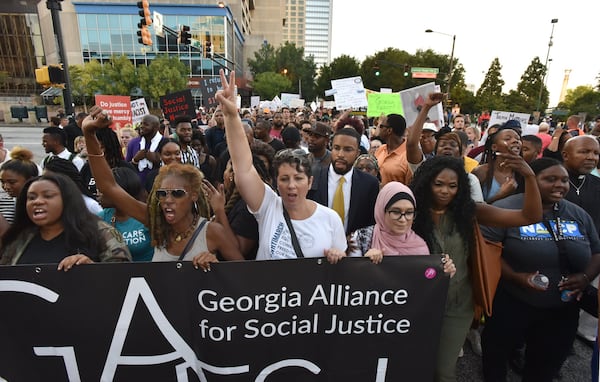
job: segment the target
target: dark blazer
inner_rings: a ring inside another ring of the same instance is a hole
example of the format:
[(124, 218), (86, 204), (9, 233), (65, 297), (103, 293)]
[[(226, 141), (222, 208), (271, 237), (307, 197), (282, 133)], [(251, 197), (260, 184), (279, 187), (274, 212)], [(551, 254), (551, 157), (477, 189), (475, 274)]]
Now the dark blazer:
[[(348, 222), (346, 234), (351, 233), (358, 229), (375, 224), (374, 213), (375, 202), (379, 191), (379, 181), (371, 175), (357, 169), (354, 169), (352, 177), (351, 196), (348, 213), (347, 212)], [(308, 193), (307, 198), (328, 207), (328, 179), (329, 167), (325, 167), (320, 169), (319, 173), (313, 178), (313, 187)]]

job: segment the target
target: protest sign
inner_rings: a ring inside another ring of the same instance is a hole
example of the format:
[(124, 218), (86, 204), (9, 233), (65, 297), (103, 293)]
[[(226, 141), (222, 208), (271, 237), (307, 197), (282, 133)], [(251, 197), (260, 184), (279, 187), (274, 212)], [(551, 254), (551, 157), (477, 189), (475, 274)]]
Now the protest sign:
[(291, 104), (293, 101), (293, 100), (301, 98), (299, 94), (285, 93), (281, 93), (281, 104), (284, 106), (292, 107)]
[[(408, 89), (406, 89), (400, 92), (403, 108), (405, 118), (408, 126), (412, 125), (416, 119), (419, 112), (426, 99), (429, 95), (431, 93), (437, 92), (435, 83), (432, 82)], [(428, 114), (431, 123), (434, 123), (438, 128), (444, 125), (443, 108), (441, 104), (439, 104), (430, 110)]]
[(335, 91), (334, 97), (336, 108), (339, 110), (343, 110), (351, 108), (362, 108), (368, 106), (366, 92), (361, 77), (357, 76), (358, 77), (353, 77), (341, 79), (331, 80), (332, 89)]
[(0, 267), (0, 300), (10, 311), (0, 316), (0, 376), (9, 381), (307, 381), (432, 381), (449, 278), (442, 273), (439, 256), (390, 256), (380, 264), (373, 264), (366, 258), (348, 258), (335, 265), (314, 258), (285, 260), (213, 263), (210, 273), (195, 269), (190, 262), (79, 265), (67, 272), (58, 272), (55, 265)]
[(201, 88), (200, 88), (202, 96), (203, 106), (207, 108), (213, 107), (217, 106), (218, 102), (216, 100), (215, 96), (217, 91), (222, 88), (220, 77), (210, 77), (206, 78), (203, 78), (201, 82)]
[(146, 103), (144, 98), (141, 98), (131, 101), (131, 103), (132, 123), (135, 124), (140, 123), (143, 117), (144, 116), (150, 114)]
[(129, 123), (132, 123), (132, 113), (129, 96), (101, 95), (95, 95), (95, 104), (108, 112), (107, 113), (112, 117), (112, 122), (110, 126), (113, 130), (118, 129)]
[(260, 96), (251, 96), (251, 100), (250, 105), (251, 108), (255, 108), (259, 107), (260, 103)]
[(196, 118), (195, 106), (193, 100), (192, 94), (190, 88), (182, 91), (171, 93), (160, 97), (160, 104), (165, 118), (171, 122), (175, 121), (175, 117), (184, 115), (194, 119)]
[(493, 110), (490, 115), (490, 120), (489, 118), (488, 126), (492, 126), (495, 124), (503, 124), (509, 120), (517, 120), (521, 123), (521, 128), (525, 128), (529, 121), (530, 114), (524, 113), (520, 113), (503, 111), (499, 111)]
[(391, 114), (398, 114), (402, 115), (404, 114), (399, 93), (378, 93), (374, 92), (368, 94), (368, 98), (367, 117), (377, 117), (382, 114), (386, 115)]

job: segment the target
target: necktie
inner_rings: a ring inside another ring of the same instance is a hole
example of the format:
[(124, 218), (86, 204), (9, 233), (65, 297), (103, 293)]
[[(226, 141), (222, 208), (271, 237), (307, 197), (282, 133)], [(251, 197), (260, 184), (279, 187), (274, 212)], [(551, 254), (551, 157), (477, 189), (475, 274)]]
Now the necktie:
[(343, 185), (345, 182), (345, 177), (340, 177), (334, 196), (333, 200), (332, 209), (338, 213), (343, 222), (345, 217), (344, 208), (344, 202)]

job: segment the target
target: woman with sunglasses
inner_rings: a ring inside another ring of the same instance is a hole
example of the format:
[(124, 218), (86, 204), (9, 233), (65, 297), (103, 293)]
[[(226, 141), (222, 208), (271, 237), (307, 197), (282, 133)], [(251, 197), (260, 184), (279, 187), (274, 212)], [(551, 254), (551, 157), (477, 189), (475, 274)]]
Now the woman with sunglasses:
[(345, 256), (346, 242), (342, 221), (334, 211), (306, 198), (312, 183), (311, 163), (303, 149), (285, 149), (277, 153), (274, 160), (274, 168), (278, 194), (263, 182), (253, 165), (251, 150), (245, 138), (241, 120), (237, 112), (235, 94), (235, 76), (233, 71), (228, 81), (221, 69), (220, 73), (223, 90), (218, 91), (216, 96), (225, 117), (226, 138), (231, 157), (235, 183), (240, 194), (257, 220), (259, 228), (259, 248), (257, 254), (257, 260), (326, 256), (330, 262), (334, 263)]
[(110, 198), (114, 205), (125, 213), (149, 227), (153, 245), (155, 249), (153, 261), (162, 261), (193, 260), (194, 266), (209, 270), (211, 262), (217, 262), (214, 252), (218, 252), (225, 260), (243, 260), (232, 232), (216, 222), (207, 222), (209, 215), (209, 206), (202, 189), (203, 174), (193, 166), (176, 163), (162, 167), (154, 182), (153, 188), (146, 203), (136, 200), (117, 184), (110, 168), (104, 158), (95, 134), (97, 129), (109, 127), (110, 119), (101, 108), (94, 107), (87, 118), (82, 122), (88, 150), (89, 162), (100, 192)]
[[(425, 241), (411, 229), (416, 213), (416, 203), (412, 191), (406, 186), (399, 182), (389, 182), (380, 191), (376, 200), (374, 213), (376, 224), (372, 226), (362, 228), (351, 234), (352, 242), (357, 248), (360, 254), (370, 258), (373, 263), (381, 263), (384, 255), (429, 255), (430, 252)], [(444, 257), (444, 271), (452, 276), (457, 269), (447, 254)]]

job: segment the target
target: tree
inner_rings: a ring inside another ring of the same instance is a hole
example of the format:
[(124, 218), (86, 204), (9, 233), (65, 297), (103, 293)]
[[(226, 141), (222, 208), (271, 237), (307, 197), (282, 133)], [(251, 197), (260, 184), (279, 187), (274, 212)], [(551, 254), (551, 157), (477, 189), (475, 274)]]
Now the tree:
[(489, 110), (487, 111), (496, 110), (505, 110), (502, 88), (506, 82), (502, 78), (501, 71), (502, 67), (497, 57), (492, 62), (485, 77), (483, 82), (478, 90), (476, 94), (476, 106), (478, 111)]
[(275, 48), (267, 43), (262, 45), (258, 51), (254, 52), (254, 59), (249, 58), (247, 61), (249, 68), (253, 75), (265, 72), (276, 72)]
[(557, 106), (563, 109), (568, 109), (570, 114), (576, 114), (582, 112), (586, 113), (593, 118), (600, 113), (600, 92), (594, 90), (593, 86), (578, 86), (577, 88), (568, 90), (564, 100)]
[(304, 58), (304, 48), (298, 47), (293, 43), (287, 41), (275, 50), (275, 72), (280, 73), (285, 73), (285, 76), (289, 79), (291, 84), (289, 91), (296, 94), (301, 94), (302, 99), (309, 100), (314, 99), (316, 95), (315, 88), (316, 66), (313, 55)]
[(328, 65), (324, 65), (321, 69), (316, 85), (316, 92), (319, 97), (323, 97), (325, 90), (330, 89), (331, 85), (330, 81), (334, 79), (353, 77), (360, 75), (360, 64), (356, 58), (347, 55), (343, 55), (336, 58)]
[(539, 105), (539, 110), (543, 111), (547, 108), (549, 101), (549, 93), (545, 86), (541, 85), (546, 72), (546, 67), (540, 61), (539, 57), (535, 57), (526, 69), (519, 82), (516, 90), (511, 90), (505, 98), (505, 102), (508, 110), (516, 112), (530, 113), (538, 108), (538, 99), (541, 86), (542, 88), (542, 96)]
[(161, 96), (174, 92), (186, 89), (187, 85), (189, 68), (176, 57), (169, 57), (166, 55), (159, 55), (153, 60), (148, 67), (142, 66), (138, 68), (138, 73), (139, 85), (144, 95), (149, 97), (153, 101), (158, 102)]
[(260, 95), (261, 99), (271, 99), (282, 92), (291, 87), (291, 81), (283, 75), (281, 74), (270, 71), (256, 74), (252, 83), (254, 93)]

